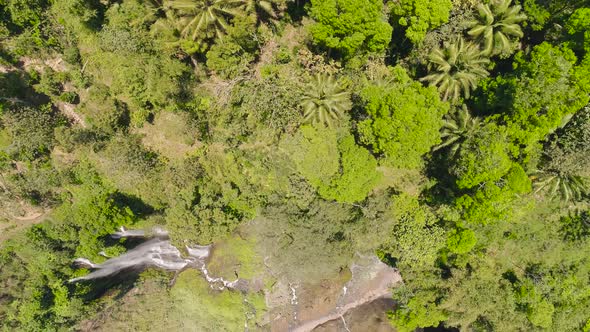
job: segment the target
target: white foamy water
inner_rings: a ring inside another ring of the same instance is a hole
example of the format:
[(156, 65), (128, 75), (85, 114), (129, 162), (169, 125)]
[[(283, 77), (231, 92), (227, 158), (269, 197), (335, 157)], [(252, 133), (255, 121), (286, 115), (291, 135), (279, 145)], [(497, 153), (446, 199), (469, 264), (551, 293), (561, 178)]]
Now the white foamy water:
[[(92, 270), (89, 274), (68, 281), (72, 283), (84, 280), (89, 280), (103, 278), (113, 276), (124, 271), (139, 271), (149, 267), (153, 267), (163, 269), (169, 271), (179, 271), (189, 267), (195, 268), (200, 270), (212, 288), (222, 289), (227, 288), (235, 288), (240, 280), (228, 281), (220, 277), (211, 277), (206, 267), (205, 260), (209, 257), (211, 250), (211, 245), (203, 246), (195, 245), (186, 247), (189, 257), (184, 257), (178, 248), (172, 245), (168, 237), (168, 233), (160, 228), (154, 228), (151, 234), (153, 237), (149, 238), (143, 243), (121, 255), (117, 257), (111, 258), (100, 264), (96, 264), (85, 258), (78, 258), (73, 262), (79, 265), (85, 266)], [(147, 233), (142, 230), (128, 230), (123, 227), (111, 236), (116, 239), (133, 237), (134, 238), (147, 238)]]

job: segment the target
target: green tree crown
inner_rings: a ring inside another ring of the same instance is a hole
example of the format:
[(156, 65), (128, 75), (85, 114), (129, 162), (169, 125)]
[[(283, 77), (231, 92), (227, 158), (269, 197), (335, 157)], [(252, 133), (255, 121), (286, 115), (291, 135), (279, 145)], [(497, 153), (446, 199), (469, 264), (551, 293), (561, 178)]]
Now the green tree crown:
[(383, 12), (383, 2), (379, 0), (312, 0), (309, 14), (315, 21), (310, 30), (314, 41), (317, 45), (340, 52), (345, 58), (349, 58), (361, 52), (382, 52), (390, 42), (393, 28), (388, 24)]

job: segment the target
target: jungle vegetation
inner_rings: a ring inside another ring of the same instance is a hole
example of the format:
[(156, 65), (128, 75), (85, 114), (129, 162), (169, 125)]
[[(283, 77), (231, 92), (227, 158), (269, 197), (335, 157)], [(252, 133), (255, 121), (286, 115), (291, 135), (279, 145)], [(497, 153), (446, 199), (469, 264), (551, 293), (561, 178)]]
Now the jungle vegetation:
[[(83, 256), (98, 262), (127, 250), (126, 241), (112, 241), (106, 236), (121, 226), (136, 228), (163, 225), (177, 244), (206, 244), (223, 240), (252, 220), (264, 218), (264, 233), (277, 242), (263, 242), (288, 274), (307, 281), (345, 268), (355, 252), (371, 252), (399, 270), (405, 282), (391, 291), (397, 303), (388, 316), (398, 332), (440, 326), (470, 331), (590, 331), (590, 0), (73, 0), (0, 0), (0, 331), (58, 331), (76, 329), (84, 317), (105, 307), (101, 292), (85, 283), (69, 284), (66, 280), (87, 272), (71, 266), (74, 258)], [(232, 294), (227, 301), (240, 306)]]

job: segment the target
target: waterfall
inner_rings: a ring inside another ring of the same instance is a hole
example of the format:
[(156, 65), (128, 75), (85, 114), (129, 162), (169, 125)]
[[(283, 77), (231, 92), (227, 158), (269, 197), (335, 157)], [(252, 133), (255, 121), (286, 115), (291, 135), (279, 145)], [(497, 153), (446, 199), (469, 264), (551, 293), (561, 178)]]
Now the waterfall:
[(85, 258), (78, 258), (73, 262), (80, 266), (84, 266), (92, 270), (89, 274), (68, 280), (72, 283), (84, 280), (91, 280), (113, 276), (124, 271), (140, 271), (149, 267), (154, 267), (170, 271), (179, 271), (189, 267), (199, 269), (212, 288), (222, 289), (227, 288), (235, 288), (238, 284), (240, 280), (228, 281), (220, 277), (211, 277), (206, 267), (205, 261), (209, 257), (211, 250), (211, 246), (187, 246), (188, 257), (184, 257), (178, 248), (172, 245), (167, 232), (160, 228), (154, 228), (150, 234), (142, 230), (129, 230), (122, 228), (110, 236), (115, 239), (128, 238), (143, 238), (147, 239), (145, 242), (117, 257), (111, 258), (100, 264), (96, 264)]

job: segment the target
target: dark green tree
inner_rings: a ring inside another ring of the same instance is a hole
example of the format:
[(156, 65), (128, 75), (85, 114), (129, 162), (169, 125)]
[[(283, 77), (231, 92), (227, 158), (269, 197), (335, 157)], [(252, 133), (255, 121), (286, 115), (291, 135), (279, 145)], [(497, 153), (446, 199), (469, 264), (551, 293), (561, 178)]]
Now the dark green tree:
[(451, 114), (450, 114), (445, 117), (443, 126), (441, 132), (442, 143), (434, 147), (433, 151), (435, 151), (448, 148), (449, 157), (454, 157), (460, 148), (461, 144), (469, 137), (470, 137), (479, 129), (481, 122), (479, 118), (471, 115), (466, 105), (462, 105), (462, 107)]
[(454, 163), (450, 170), (453, 175), (457, 178), (457, 186), (460, 188), (471, 188), (488, 181), (492, 182), (499, 179), (508, 172), (512, 165), (510, 154), (510, 146), (508, 142), (505, 128), (489, 123), (484, 126), (471, 137), (466, 140), (459, 151)]
[(181, 37), (194, 41), (203, 40), (212, 40), (217, 39), (222, 40), (229, 25), (229, 20), (239, 13), (237, 7), (243, 4), (241, 1), (233, 0), (216, 0), (212, 1), (200, 0), (166, 0), (163, 7), (173, 11), (171, 22), (175, 22), (178, 25)]

